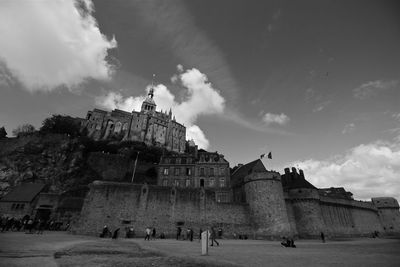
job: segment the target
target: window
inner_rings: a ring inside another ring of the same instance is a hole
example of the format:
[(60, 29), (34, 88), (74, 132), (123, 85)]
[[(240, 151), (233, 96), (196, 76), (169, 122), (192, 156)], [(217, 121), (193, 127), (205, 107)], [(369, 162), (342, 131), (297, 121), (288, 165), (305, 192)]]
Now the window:
[(220, 181), (220, 187), (225, 187), (226, 186), (225, 183), (225, 179), (221, 178), (223, 179), (218, 180)]
[(16, 204), (15, 209), (18, 210), (20, 205), (21, 204)]
[(220, 175), (223, 176), (225, 175), (225, 168), (220, 168)]
[(180, 172), (180, 169), (176, 167), (175, 170), (175, 176), (179, 176)]
[(162, 182), (163, 186), (168, 186), (168, 180), (167, 179), (163, 179), (163, 184)]
[(210, 178), (209, 181), (209, 185), (210, 187), (214, 187), (215, 183), (215, 182), (214, 178)]
[(204, 187), (204, 179), (200, 179), (200, 187)]
[(214, 176), (214, 168), (210, 168), (210, 176)]
[(204, 176), (205, 175), (204, 170), (204, 168), (200, 168), (200, 176)]
[(185, 183), (186, 187), (190, 187), (190, 179), (186, 179), (186, 185)]
[(20, 207), (20, 209), (24, 209), (25, 204), (21, 204)]
[(182, 158), (181, 160), (181, 164), (186, 164), (186, 158)]
[(169, 168), (164, 168), (163, 174), (165, 175), (169, 175)]
[(14, 202), (11, 207), (12, 210), (15, 209), (16, 205)]
[(186, 168), (186, 175), (189, 176), (191, 175), (191, 168)]

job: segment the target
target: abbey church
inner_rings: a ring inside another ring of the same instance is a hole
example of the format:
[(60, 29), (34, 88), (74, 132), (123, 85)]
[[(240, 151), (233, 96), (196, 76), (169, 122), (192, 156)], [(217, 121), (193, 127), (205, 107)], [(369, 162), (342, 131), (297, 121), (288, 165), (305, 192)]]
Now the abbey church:
[(83, 127), (87, 130), (88, 136), (96, 140), (103, 140), (112, 139), (120, 141), (138, 141), (143, 142), (147, 145), (152, 146), (162, 147), (167, 150), (182, 153), (185, 151), (186, 141), (186, 127), (176, 121), (170, 108), (169, 112), (156, 111), (156, 104), (153, 98), (155, 89), (151, 88), (146, 98), (142, 104), (140, 112), (136, 111), (128, 112), (117, 109), (110, 112), (98, 109), (88, 112)]

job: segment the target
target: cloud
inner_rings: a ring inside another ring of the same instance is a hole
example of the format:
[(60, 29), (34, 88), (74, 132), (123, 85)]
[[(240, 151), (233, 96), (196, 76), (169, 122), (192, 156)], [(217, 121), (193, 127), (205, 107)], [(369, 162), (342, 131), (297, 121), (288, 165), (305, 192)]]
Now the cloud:
[(272, 124), (276, 124), (283, 125), (287, 124), (290, 120), (288, 116), (286, 114), (282, 113), (280, 114), (266, 113), (262, 118), (263, 120), (267, 125)]
[(362, 100), (370, 98), (375, 95), (382, 91), (395, 88), (399, 84), (399, 80), (382, 81), (384, 80), (377, 80), (375, 81), (369, 81), (354, 89), (353, 90), (353, 96), (358, 99)]
[(347, 134), (351, 133), (355, 131), (355, 124), (353, 123), (349, 123), (348, 125), (347, 123), (342, 131), (342, 134)]
[(395, 120), (400, 122), (400, 113), (393, 113), (392, 116)]
[[(154, 87), (154, 100), (157, 105), (157, 110), (167, 110), (172, 109), (173, 114), (178, 122), (185, 124), (187, 128), (187, 139), (193, 139), (199, 147), (207, 149), (210, 143), (202, 130), (195, 124), (199, 116), (204, 115), (222, 114), (225, 107), (225, 100), (221, 95), (208, 80), (207, 76), (195, 68), (189, 69), (185, 71), (181, 65), (178, 65), (179, 74), (175, 74), (176, 82), (181, 84), (184, 89), (184, 97), (181, 101), (177, 101), (174, 95), (168, 89), (165, 85), (161, 84)], [(140, 110), (141, 105), (146, 96), (129, 97), (125, 98), (118, 92), (109, 92), (107, 95), (96, 98), (96, 104), (101, 107), (111, 109), (117, 108), (127, 111)], [(148, 93), (150, 86), (146, 88)]]
[(343, 155), (339, 155), (330, 159), (322, 160), (311, 159), (292, 163), (291, 166), (297, 166), (304, 170), (307, 179), (317, 187), (344, 187), (352, 192), (356, 198), (366, 200), (371, 198), (380, 196), (395, 197), (400, 201), (400, 185), (399, 181), (400, 165), (400, 139), (391, 143), (390, 142), (378, 141), (367, 144), (363, 144), (353, 148), (348, 151)]
[(83, 82), (86, 78), (90, 78), (102, 80), (109, 79), (113, 69), (111, 65), (106, 61), (108, 50), (116, 47), (115, 39), (110, 40), (101, 33), (96, 21), (92, 15), (94, 11), (93, 3), (89, 0), (72, 1), (68, 0), (36, 1), (15, 0), (11, 1), (0, 1), (0, 60), (4, 62), (13, 75), (30, 91), (49, 91), (62, 85), (72, 88)]

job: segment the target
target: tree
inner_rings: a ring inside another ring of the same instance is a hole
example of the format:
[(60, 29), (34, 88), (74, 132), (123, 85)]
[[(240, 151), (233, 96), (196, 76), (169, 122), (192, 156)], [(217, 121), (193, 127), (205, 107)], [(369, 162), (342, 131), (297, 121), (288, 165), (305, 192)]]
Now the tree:
[(75, 137), (80, 135), (80, 120), (72, 118), (73, 117), (68, 116), (56, 115), (52, 115), (52, 117), (48, 118), (47, 118), (43, 121), (42, 126), (40, 129), (40, 132), (45, 133), (50, 133), (67, 134), (71, 136)]
[(33, 125), (29, 124), (22, 124), (12, 131), (12, 134), (17, 137), (25, 136), (31, 134), (35, 132), (35, 127)]
[(5, 131), (5, 127), (1, 127), (0, 130), (0, 139), (2, 139), (6, 138), (7, 134), (6, 129)]

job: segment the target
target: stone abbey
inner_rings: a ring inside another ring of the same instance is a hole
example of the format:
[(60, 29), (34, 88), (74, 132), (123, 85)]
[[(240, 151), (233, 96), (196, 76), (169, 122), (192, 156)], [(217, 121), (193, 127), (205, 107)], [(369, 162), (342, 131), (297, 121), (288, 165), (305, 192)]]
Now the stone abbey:
[(116, 135), (122, 140), (138, 140), (150, 145), (160, 146), (180, 153), (173, 155), (163, 156), (157, 166), (157, 185), (96, 181), (90, 185), (90, 190), (85, 199), (80, 218), (73, 228), (74, 232), (86, 234), (98, 234), (104, 225), (114, 228), (134, 227), (141, 234), (145, 227), (156, 227), (158, 232), (170, 236), (174, 236), (177, 226), (188, 227), (196, 230), (214, 226), (222, 228), (226, 236), (246, 235), (251, 238), (279, 238), (283, 236), (296, 236), (302, 238), (316, 238), (323, 232), (329, 237), (352, 236), (368, 236), (375, 232), (388, 235), (400, 233), (400, 218), (399, 205), (396, 199), (388, 197), (373, 198), (369, 201), (354, 200), (351, 193), (341, 188), (329, 188), (319, 189), (306, 180), (302, 170), (286, 168), (283, 174), (267, 170), (260, 159), (238, 167), (231, 173), (228, 161), (219, 152), (209, 152), (199, 148), (191, 141), (185, 141), (185, 127), (174, 120), (171, 113), (156, 112), (152, 89), (143, 104), (141, 111), (129, 113), (118, 110), (110, 112), (95, 110), (88, 113), (86, 125), (89, 135), (96, 139), (106, 139)]
[(156, 105), (153, 98), (155, 89), (151, 88), (147, 97), (142, 104), (140, 112), (132, 111), (131, 113), (117, 109), (110, 112), (97, 109), (88, 112), (82, 127), (87, 130), (89, 136), (96, 140), (105, 139), (140, 141), (148, 145), (163, 147), (170, 151), (181, 152), (185, 152), (186, 140), (186, 127), (176, 121), (171, 110), (168, 112), (156, 111)]

